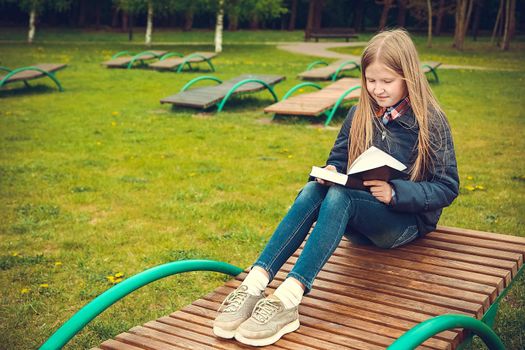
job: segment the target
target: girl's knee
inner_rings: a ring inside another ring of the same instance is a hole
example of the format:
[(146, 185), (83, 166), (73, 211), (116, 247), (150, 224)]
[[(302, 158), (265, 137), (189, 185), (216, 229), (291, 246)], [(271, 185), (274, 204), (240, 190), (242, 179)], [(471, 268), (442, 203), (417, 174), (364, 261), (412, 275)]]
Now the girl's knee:
[(319, 183), (315, 181), (310, 181), (303, 187), (297, 196), (296, 200), (315, 200), (319, 198), (323, 198), (326, 194), (327, 190), (327, 187), (322, 185)]

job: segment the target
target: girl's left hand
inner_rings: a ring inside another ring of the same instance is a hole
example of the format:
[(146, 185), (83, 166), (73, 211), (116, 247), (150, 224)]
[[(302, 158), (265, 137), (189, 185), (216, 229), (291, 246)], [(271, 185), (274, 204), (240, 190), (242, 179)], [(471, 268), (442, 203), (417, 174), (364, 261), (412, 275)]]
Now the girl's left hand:
[(363, 185), (369, 187), (371, 194), (377, 199), (381, 202), (388, 205), (392, 199), (392, 189), (391, 185), (387, 182), (379, 180), (369, 180), (363, 182)]

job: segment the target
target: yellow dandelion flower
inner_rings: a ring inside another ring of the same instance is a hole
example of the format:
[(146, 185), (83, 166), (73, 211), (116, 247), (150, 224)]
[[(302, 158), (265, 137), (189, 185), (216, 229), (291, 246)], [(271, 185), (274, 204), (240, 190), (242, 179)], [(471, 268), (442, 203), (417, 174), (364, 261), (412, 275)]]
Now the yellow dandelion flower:
[(467, 180), (473, 180), (473, 176), (467, 176)]
[(98, 142), (97, 140), (96, 145), (100, 145), (99, 146), (102, 144), (99, 140)]
[(11, 255), (14, 257), (19, 256), (19, 252), (13, 252)]
[(114, 283), (115, 279), (114, 276), (110, 275), (108, 276), (106, 276), (106, 278), (109, 282)]
[(474, 186), (468, 185), (469, 186), (465, 186), (465, 189), (469, 191), (474, 191), (476, 188)]
[(192, 177), (196, 175), (196, 173), (190, 173), (189, 176)]
[(30, 290), (29, 288), (24, 288), (20, 290), (20, 293), (23, 294), (27, 294), (31, 291)]
[(45, 283), (43, 283), (38, 286), (41, 288), (49, 288), (49, 284)]
[(485, 187), (482, 185), (477, 185), (476, 184), (475, 189), (480, 190), (485, 190)]
[(118, 278), (114, 280), (114, 283), (117, 284), (123, 281), (123, 279), (122, 278)]
[(114, 127), (118, 124), (116, 123), (118, 122), (112, 121), (111, 125)]
[(114, 277), (116, 278), (120, 278), (124, 276), (124, 273), (120, 272), (116, 272), (118, 273), (115, 273)]
[(293, 155), (288, 155), (288, 158), (293, 158)]
[(114, 111), (110, 114), (115, 117), (119, 115), (120, 113), (116, 111)]
[(62, 265), (63, 263), (61, 261), (57, 261), (53, 264), (56, 266), (57, 266), (57, 267)]
[(300, 92), (304, 92), (304, 89), (301, 88), (297, 91)]

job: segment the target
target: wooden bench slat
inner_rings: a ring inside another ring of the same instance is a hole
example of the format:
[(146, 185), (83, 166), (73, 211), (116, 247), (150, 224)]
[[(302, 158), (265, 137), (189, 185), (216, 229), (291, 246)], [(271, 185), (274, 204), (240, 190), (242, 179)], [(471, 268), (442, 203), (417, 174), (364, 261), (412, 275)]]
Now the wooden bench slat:
[(187, 347), (181, 347), (175, 346), (153, 339), (135, 334), (127, 332), (120, 334), (116, 336), (116, 340), (145, 349), (152, 350), (172, 350), (187, 349)]
[(496, 268), (488, 266), (482, 266), (479, 264), (468, 263), (454, 260), (449, 258), (436, 257), (432, 255), (428, 255), (414, 251), (409, 254), (400, 249), (383, 249), (372, 247), (361, 247), (353, 245), (348, 242), (342, 242), (340, 246), (342, 248), (351, 248), (358, 251), (370, 253), (372, 251), (373, 255), (377, 254), (380, 256), (387, 256), (402, 259), (406, 261), (424, 262), (425, 263), (431, 265), (440, 270), (442, 267), (465, 271), (474, 272), (482, 271), (487, 275), (504, 279), (505, 285), (506, 286), (510, 283), (512, 275), (510, 270), (506, 269)]
[(165, 347), (172, 346), (178, 347), (179, 346), (190, 349), (214, 350), (214, 348), (201, 343), (202, 338), (197, 334), (186, 331), (181, 332), (181, 330), (178, 330), (178, 333), (170, 334), (158, 331), (157, 330), (142, 326), (138, 326), (130, 329), (130, 333), (148, 338), (163, 343)]
[(111, 339), (105, 341), (99, 346), (104, 350), (142, 350), (145, 348), (141, 348), (125, 343), (121, 342)]
[(509, 235), (486, 232), (468, 229), (448, 227), (446, 226), (438, 226), (436, 231), (439, 232), (449, 233), (453, 233), (460, 236), (465, 236), (479, 238), (499, 242), (503, 242), (516, 243), (525, 246), (525, 237), (521, 237)]
[(503, 291), (504, 285), (504, 280), (500, 277), (493, 276), (482, 274), (477, 272), (454, 269), (442, 266), (438, 269), (433, 265), (425, 262), (413, 260), (405, 260), (397, 257), (393, 257), (380, 251), (375, 251), (373, 256), (368, 251), (353, 247), (346, 247), (336, 251), (336, 255), (343, 257), (354, 258), (362, 260), (365, 263), (380, 260), (382, 264), (395, 267), (404, 268), (425, 273), (429, 273), (441, 276), (450, 277), (456, 279), (473, 282), (496, 287), (499, 292)]
[(519, 254), (525, 254), (525, 246), (517, 243), (498, 241), (496, 247), (494, 247), (494, 241), (492, 241), (480, 238), (455, 236), (449, 233), (441, 232), (432, 232), (427, 235), (428, 238), (441, 241), (462, 244), (466, 244), (478, 247), (493, 249), (497, 249), (498, 251), (518, 253)]
[(469, 245), (446, 242), (424, 238), (412, 242), (414, 245), (427, 247), (438, 248), (456, 252), (459, 252), (477, 255), (481, 257), (485, 257), (501, 259), (516, 262), (519, 268), (523, 263), (523, 257), (520, 253), (505, 252), (499, 251), (492, 248), (492, 249), (480, 247), (474, 247)]

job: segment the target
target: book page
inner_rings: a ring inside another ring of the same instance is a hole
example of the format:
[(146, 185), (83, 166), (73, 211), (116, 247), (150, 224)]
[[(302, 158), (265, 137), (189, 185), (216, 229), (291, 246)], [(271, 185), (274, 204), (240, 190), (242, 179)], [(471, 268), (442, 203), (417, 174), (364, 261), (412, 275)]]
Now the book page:
[(315, 166), (313, 166), (310, 175), (313, 177), (319, 178), (328, 181), (339, 184), (344, 186), (349, 178), (346, 175)]
[(382, 166), (387, 166), (402, 172), (407, 167), (396, 159), (385, 152), (374, 146), (372, 146), (364, 152), (353, 162), (349, 168), (348, 173), (349, 175), (354, 174), (381, 167)]

